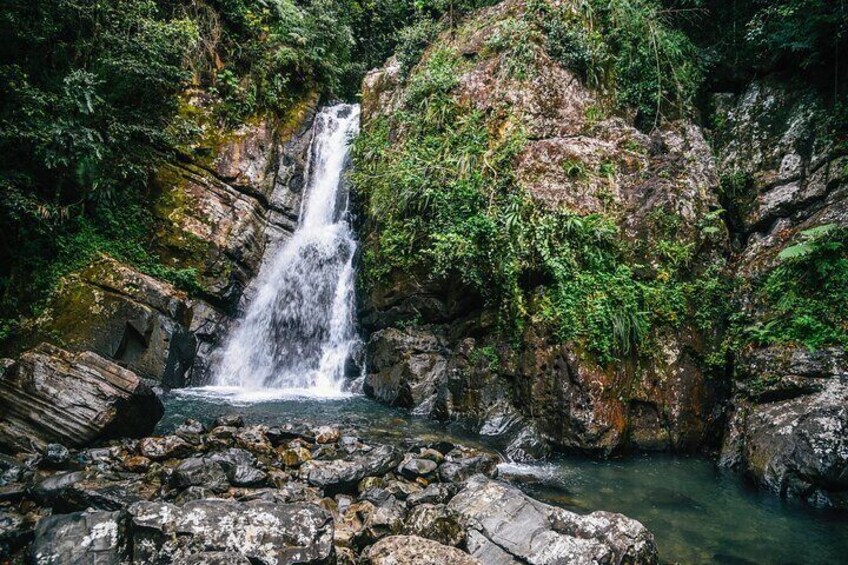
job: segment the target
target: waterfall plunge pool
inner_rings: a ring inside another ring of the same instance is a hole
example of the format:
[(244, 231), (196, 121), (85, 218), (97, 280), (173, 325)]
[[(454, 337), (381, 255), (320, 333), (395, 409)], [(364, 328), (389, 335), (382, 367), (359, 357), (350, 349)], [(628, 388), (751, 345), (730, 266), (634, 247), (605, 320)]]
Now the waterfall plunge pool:
[[(709, 459), (655, 454), (601, 462), (565, 455), (537, 465), (501, 465), (502, 477), (515, 477), (520, 486), (535, 498), (581, 513), (602, 510), (619, 512), (641, 521), (654, 533), (663, 563), (749, 565), (839, 564), (848, 562), (848, 519), (782, 501), (774, 495), (756, 491), (733, 473), (720, 472)], [(230, 387), (213, 387), (169, 392), (164, 398), (166, 413), (157, 431), (166, 434), (189, 417), (208, 424), (220, 415), (239, 411), (248, 422), (272, 425), (301, 421), (316, 425), (334, 425), (358, 430), (361, 436), (376, 441), (401, 443), (409, 439), (420, 440), (447, 439), (468, 444), (494, 445), (486, 438), (470, 435), (455, 427), (441, 425), (380, 404), (359, 395), (341, 393), (317, 399), (312, 391), (249, 390)]]

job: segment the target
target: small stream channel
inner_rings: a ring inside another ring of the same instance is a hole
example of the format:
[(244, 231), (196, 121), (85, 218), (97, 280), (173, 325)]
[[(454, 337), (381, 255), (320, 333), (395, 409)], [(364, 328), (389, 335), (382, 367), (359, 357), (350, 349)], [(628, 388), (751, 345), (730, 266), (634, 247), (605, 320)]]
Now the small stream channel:
[[(702, 458), (648, 455), (619, 460), (595, 461), (574, 457), (561, 457), (540, 465), (501, 465), (501, 476), (510, 476), (531, 495), (550, 503), (581, 513), (602, 510), (619, 512), (641, 521), (654, 533), (664, 563), (749, 565), (848, 564), (848, 519), (807, 509), (753, 489), (735, 474), (719, 472), (711, 461)], [(469, 435), (460, 430), (415, 417), (355, 394), (323, 399), (309, 398), (271, 390), (247, 393), (235, 388), (186, 389), (165, 397), (166, 414), (159, 426), (160, 433), (170, 431), (188, 417), (209, 423), (217, 416), (234, 411), (243, 414), (250, 423), (278, 424), (295, 421), (354, 428), (371, 440), (392, 443), (415, 439), (449, 438), (469, 444), (481, 444), (496, 448), (485, 438)]]

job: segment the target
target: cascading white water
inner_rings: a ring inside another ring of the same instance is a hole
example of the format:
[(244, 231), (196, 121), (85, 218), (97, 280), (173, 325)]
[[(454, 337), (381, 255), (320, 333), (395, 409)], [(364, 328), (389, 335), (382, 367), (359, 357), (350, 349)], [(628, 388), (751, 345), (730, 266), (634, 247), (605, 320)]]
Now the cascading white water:
[(359, 106), (342, 104), (323, 109), (316, 117), (308, 162), (307, 181), (300, 213), (300, 223), (294, 234), (261, 269), (256, 294), (242, 319), (227, 341), (214, 378), (215, 384), (253, 389), (285, 389), (317, 396), (336, 395), (342, 389), (346, 362), (358, 341), (354, 323), (355, 300), (353, 258), (357, 246), (348, 218), (348, 192), (343, 174), (348, 158), (350, 141), (359, 131)]

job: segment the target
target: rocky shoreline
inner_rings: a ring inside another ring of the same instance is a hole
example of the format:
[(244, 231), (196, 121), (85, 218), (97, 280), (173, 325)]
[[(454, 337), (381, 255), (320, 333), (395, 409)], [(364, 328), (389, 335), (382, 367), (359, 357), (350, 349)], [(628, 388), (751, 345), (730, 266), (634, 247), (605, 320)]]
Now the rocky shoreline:
[(246, 424), (240, 415), (228, 415), (207, 424), (189, 419), (171, 435), (111, 440), (96, 447), (73, 449), (50, 443), (38, 452), (0, 457), (3, 484), (0, 488), (0, 557), (13, 563), (142, 563), (293, 564), (298, 563), (445, 564), (580, 563), (653, 564), (659, 562), (653, 536), (641, 523), (619, 514), (598, 511), (584, 516), (535, 501), (510, 484), (497, 479), (499, 457), (493, 453), (444, 441), (425, 442), (409, 439), (401, 446), (364, 442), (353, 429), (290, 423), (274, 426)]

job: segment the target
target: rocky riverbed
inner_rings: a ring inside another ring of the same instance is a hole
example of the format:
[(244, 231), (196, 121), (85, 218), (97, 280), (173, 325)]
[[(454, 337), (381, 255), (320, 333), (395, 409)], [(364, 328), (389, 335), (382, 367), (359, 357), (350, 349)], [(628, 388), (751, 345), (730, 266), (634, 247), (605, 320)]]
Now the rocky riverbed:
[(397, 446), (362, 440), (356, 429), (286, 423), (280, 425), (250, 424), (236, 414), (218, 417), (214, 422), (185, 421), (171, 435), (113, 440), (94, 448), (72, 449), (48, 443), (40, 452), (0, 458), (3, 485), (0, 489), (0, 552), (12, 562), (51, 563), (287, 563), (459, 564), (564, 563), (658, 563), (653, 535), (640, 523), (617, 513), (596, 512), (584, 516), (539, 502), (497, 478), (499, 457), (492, 452), (443, 441), (423, 442), (411, 439)]

